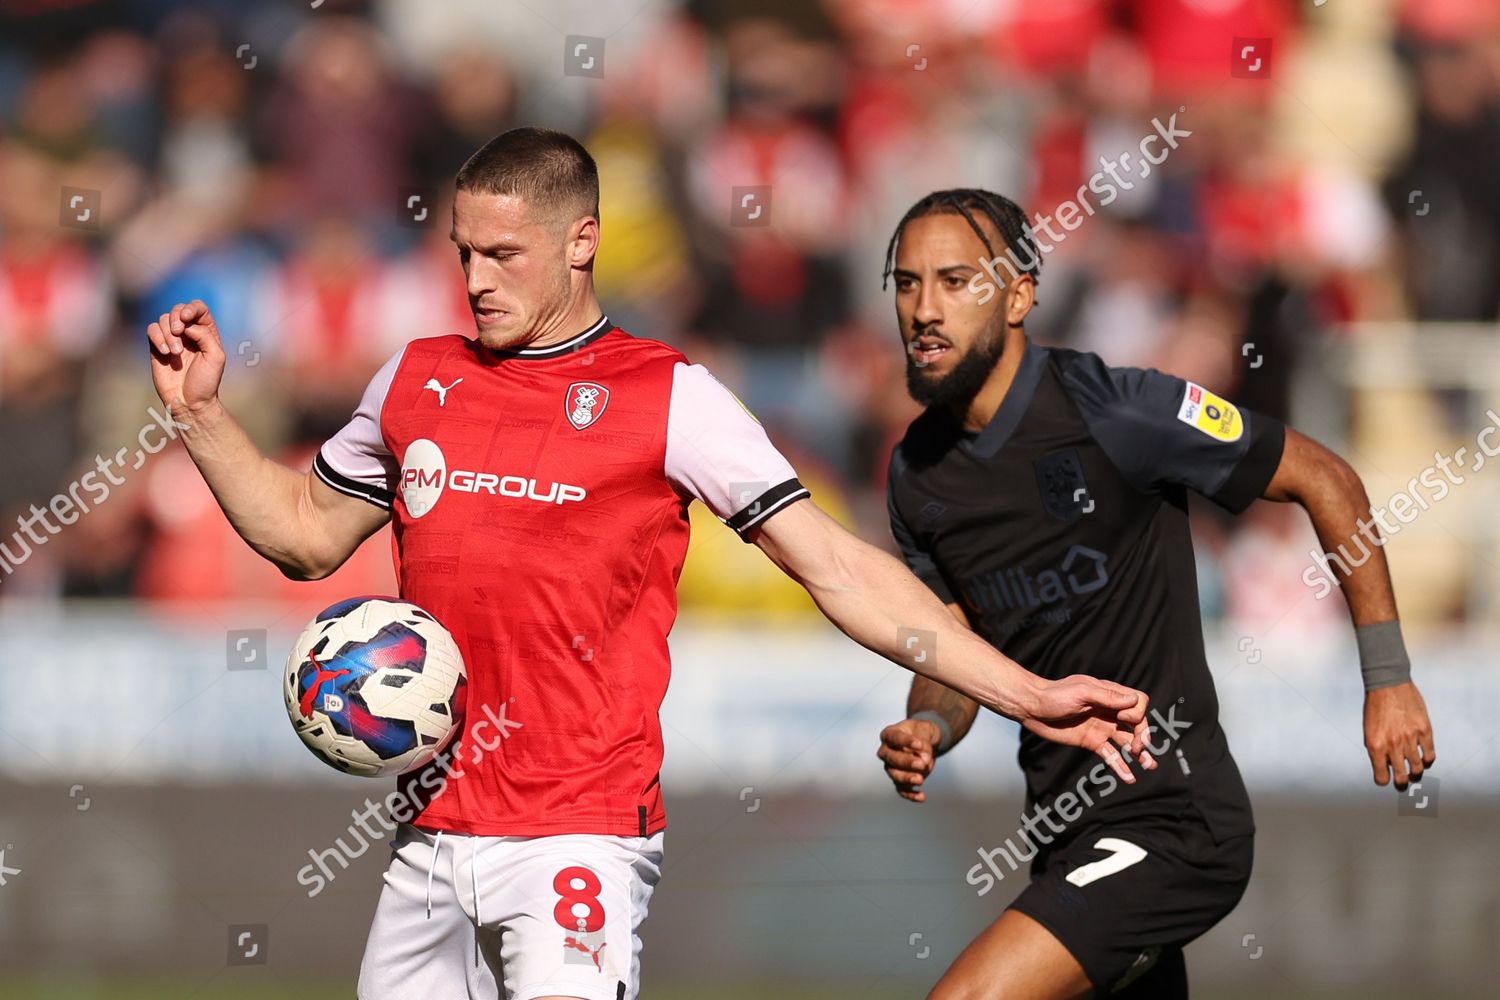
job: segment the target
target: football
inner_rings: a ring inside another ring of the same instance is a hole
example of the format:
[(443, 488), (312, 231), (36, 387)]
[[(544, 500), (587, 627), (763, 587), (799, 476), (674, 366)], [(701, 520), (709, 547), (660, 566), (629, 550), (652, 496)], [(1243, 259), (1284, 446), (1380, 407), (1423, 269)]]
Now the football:
[(466, 669), (456, 642), (446, 628), (424, 609), (393, 597), (363, 596), (340, 601), (318, 614), (301, 633), (288, 658), (284, 681), (285, 702), (294, 730), (311, 751), (329, 765), (346, 773), (368, 777), (385, 777), (424, 767), (446, 748), (462, 725), (466, 692)]

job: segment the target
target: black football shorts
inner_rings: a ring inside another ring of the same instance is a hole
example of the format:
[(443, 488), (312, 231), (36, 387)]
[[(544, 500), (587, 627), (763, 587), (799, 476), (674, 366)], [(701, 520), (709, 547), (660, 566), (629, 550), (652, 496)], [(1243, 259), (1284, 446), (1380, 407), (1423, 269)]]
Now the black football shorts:
[(1142, 987), (1156, 1000), (1188, 996), (1181, 948), (1213, 927), (1236, 907), (1248, 885), (1253, 859), (1253, 835), (1247, 834), (1216, 842), (1194, 806), (1178, 817), (1152, 816), (1095, 824), (1064, 844), (1044, 849), (1033, 863), (1030, 884), (1011, 905), (1047, 928), (1077, 959), (1100, 997), (1144, 996)]

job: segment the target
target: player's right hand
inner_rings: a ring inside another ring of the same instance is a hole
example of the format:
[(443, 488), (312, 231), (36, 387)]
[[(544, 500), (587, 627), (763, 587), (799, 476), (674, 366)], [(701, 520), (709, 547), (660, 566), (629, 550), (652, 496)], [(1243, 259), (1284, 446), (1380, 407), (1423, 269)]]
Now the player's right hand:
[(914, 802), (925, 802), (925, 793), (920, 787), (935, 767), (936, 748), (941, 739), (941, 729), (932, 721), (907, 719), (886, 727), (881, 733), (881, 745), (876, 755), (884, 762), (886, 772), (893, 782), (900, 796)]
[(1146, 694), (1114, 682), (1080, 674), (1042, 682), (1026, 715), (1020, 719), (1023, 728), (1050, 741), (1089, 750), (1103, 759), (1121, 781), (1132, 785), (1136, 780), (1121, 752), (1127, 753), (1146, 770), (1156, 769), (1156, 763), (1148, 751), (1150, 727), (1146, 717), (1149, 698)]
[(201, 409), (216, 400), (226, 361), (219, 332), (212, 315), (203, 300), (195, 300), (186, 304), (180, 303), (148, 326), (147, 335), (152, 345), (151, 369), (154, 386), (160, 398), (178, 416)]

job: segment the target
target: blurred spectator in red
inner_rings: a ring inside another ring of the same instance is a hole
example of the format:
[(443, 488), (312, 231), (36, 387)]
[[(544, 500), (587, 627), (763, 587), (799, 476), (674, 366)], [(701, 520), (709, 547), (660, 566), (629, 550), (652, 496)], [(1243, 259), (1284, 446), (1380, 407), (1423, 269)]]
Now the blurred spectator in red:
[[(13, 512), (33, 503), (47, 504), (78, 449), (80, 387), (86, 362), (106, 335), (115, 312), (110, 276), (86, 245), (74, 238), (80, 231), (59, 226), (59, 165), (31, 146), (13, 141), (0, 147), (0, 296), (0, 440), (5, 440), (6, 472), (0, 479), (0, 523), (13, 524)], [(41, 547), (29, 572), (40, 573), (51, 556)]]
[[(1239, 54), (1234, 49), (1236, 39), (1244, 40), (1239, 44), (1269, 42), (1270, 51), (1256, 50), (1246, 57), (1247, 67), (1260, 55), (1272, 75), (1278, 59), (1285, 57), (1294, 37), (1296, 8), (1292, 0), (1134, 0), (1119, 7), (1138, 37), (1151, 68), (1155, 92), (1173, 99), (1209, 98), (1225, 87)], [(1240, 93), (1268, 101), (1275, 93), (1270, 87), (1242, 88)]]
[(931, 191), (959, 187), (985, 187), (1026, 203), (1032, 192), (1029, 145), (1033, 126), (1025, 106), (1029, 95), (1005, 66), (981, 50), (939, 6), (903, 2), (866, 3), (861, 0), (826, 0), (852, 59), (847, 95), (841, 103), (837, 125), (839, 143), (851, 174), (849, 259), (857, 305), (863, 323), (883, 334), (892, 328), (890, 291), (882, 288), (883, 255), (892, 231), (910, 206)]
[(379, 364), (370, 365), (374, 358), (386, 359), (410, 340), (456, 333), (471, 338), (476, 334), (462, 269), (455, 246), (449, 237), (452, 197), (450, 188), (439, 188), (431, 212), (431, 221), (423, 227), (420, 241), (405, 253), (378, 268), (374, 326), (357, 333), (370, 344), (360, 349), (361, 363), (369, 367), (364, 377), (372, 377)]
[[(301, 241), (268, 281), (263, 313), (266, 324), (253, 339), (256, 349), (262, 351), (276, 372), (283, 375), (295, 426), (294, 441), (323, 441), (345, 424), (373, 374), (392, 352), (383, 332), (383, 289), (391, 265), (373, 250), (368, 236), (347, 217), (327, 214), (309, 219), (300, 230)], [(444, 289), (434, 287), (425, 292), (435, 304), (443, 301)], [(406, 339), (430, 334), (414, 329)]]

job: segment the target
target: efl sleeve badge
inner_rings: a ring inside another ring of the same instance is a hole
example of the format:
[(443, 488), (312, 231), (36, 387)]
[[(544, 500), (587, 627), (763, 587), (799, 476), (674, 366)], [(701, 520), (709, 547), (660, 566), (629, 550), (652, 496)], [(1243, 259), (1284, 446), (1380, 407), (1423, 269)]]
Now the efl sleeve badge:
[(1237, 408), (1232, 404), (1195, 383), (1187, 382), (1183, 399), (1178, 412), (1178, 419), (1214, 439), (1228, 443), (1238, 441), (1244, 433), (1244, 422)]

